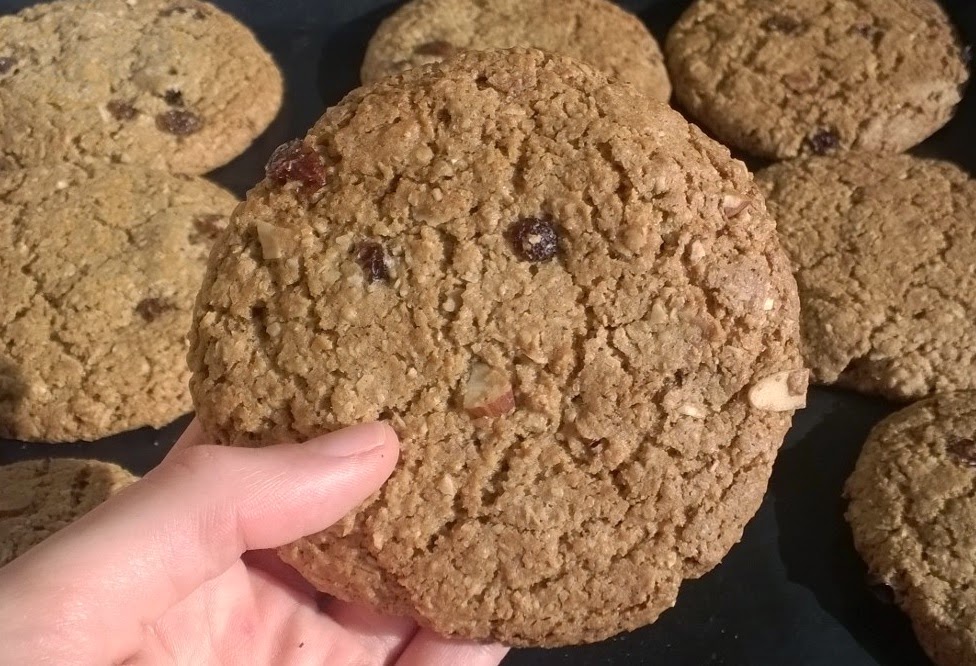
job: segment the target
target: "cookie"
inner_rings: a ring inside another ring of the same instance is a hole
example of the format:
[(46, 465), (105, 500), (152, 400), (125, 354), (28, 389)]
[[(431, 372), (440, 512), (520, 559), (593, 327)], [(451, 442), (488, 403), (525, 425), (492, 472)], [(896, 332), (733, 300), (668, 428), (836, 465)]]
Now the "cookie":
[(395, 614), (410, 615), (441, 633), (522, 645), (555, 645), (593, 641), (651, 622), (674, 603), (680, 584), (713, 568), (737, 540), (762, 499), (772, 463), (795, 410), (804, 403), (806, 376), (798, 350), (798, 305), (795, 286), (762, 198), (745, 167), (671, 110), (577, 61), (532, 50), (469, 53), (354, 92), (321, 119), (306, 138), (281, 147), (268, 163), (268, 178), (251, 192), (213, 251), (191, 334), (191, 387), (200, 420), (219, 443), (258, 445), (301, 440), (351, 424), (388, 418), (403, 440), (399, 466), (383, 489), (343, 524), (284, 549), (281, 556), (323, 591)]
[(777, 220), (783, 245), (792, 260), (801, 293), (804, 354), (815, 380), (904, 401), (918, 399), (934, 393), (976, 387), (976, 331), (971, 324), (976, 314), (976, 276), (971, 269), (976, 250), (973, 223), (976, 218), (976, 182), (953, 164), (910, 157), (851, 153), (836, 157), (808, 158), (776, 165), (758, 174), (773, 217)]
[(827, 3), (804, 0), (697, 0), (674, 25), (665, 43), (666, 60), (677, 98), (692, 116), (728, 145), (760, 156), (777, 159), (803, 155), (823, 155), (851, 149), (899, 153), (924, 140), (951, 119), (968, 75), (964, 51), (944, 11), (935, 0), (838, 0)]
[(4, 566), (56, 532), (70, 524), (136, 480), (135, 476), (115, 464), (94, 460), (63, 459), (25, 461), (0, 467), (0, 566)]
[(671, 88), (659, 46), (640, 19), (607, 0), (497, 0), (487, 3), (480, 0), (412, 0), (383, 22), (369, 43), (362, 69), (362, 80), (368, 83), (419, 65), (440, 61), (464, 50), (486, 50), (519, 47), (532, 47), (582, 60), (612, 76), (631, 83), (653, 99), (665, 102), (670, 98)]
[(976, 392), (964, 391), (939, 395), (913, 405), (887, 418), (871, 432), (845, 490), (850, 502), (847, 514), (857, 549), (867, 563), (871, 576), (892, 588), (897, 603), (909, 615), (921, 644), (938, 666), (968, 666), (976, 662), (976, 571), (972, 555), (976, 550), (976, 498), (972, 492), (976, 479)]
[(62, 0), (33, 6), (13, 15), (0, 17), (0, 107), (4, 121), (0, 127), (0, 169), (49, 163), (103, 161), (139, 164), (182, 173), (200, 174), (221, 166), (243, 152), (272, 121), (281, 105), (283, 80), (273, 60), (246, 27), (212, 5), (194, 0)]
[(0, 436), (21, 440), (58, 441), (91, 440), (142, 426), (160, 427), (191, 410), (185, 354), (194, 296), (201, 282), (210, 245), (236, 203), (233, 195), (202, 179), (122, 166), (79, 167), (66, 165), (0, 173), (0, 344)]

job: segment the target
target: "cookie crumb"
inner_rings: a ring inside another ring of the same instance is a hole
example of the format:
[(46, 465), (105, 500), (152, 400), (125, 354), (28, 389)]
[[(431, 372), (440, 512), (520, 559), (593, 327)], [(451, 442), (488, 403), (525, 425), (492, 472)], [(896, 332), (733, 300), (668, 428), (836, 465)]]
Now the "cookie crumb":
[(708, 255), (701, 241), (694, 240), (690, 245), (688, 251), (688, 259), (691, 264), (695, 264), (699, 262)]
[(669, 317), (668, 311), (659, 300), (655, 300), (650, 309), (649, 321), (653, 324), (662, 324), (668, 321)]
[(456, 491), (456, 485), (451, 474), (445, 474), (440, 479), (438, 483), (438, 488), (442, 494), (450, 496), (454, 495)]

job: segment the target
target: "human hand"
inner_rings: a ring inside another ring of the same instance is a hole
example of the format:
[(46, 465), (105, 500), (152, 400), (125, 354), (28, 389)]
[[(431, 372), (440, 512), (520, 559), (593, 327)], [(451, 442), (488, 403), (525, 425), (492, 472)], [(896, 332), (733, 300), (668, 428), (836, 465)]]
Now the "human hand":
[(270, 665), (275, 664), (436, 666), (440, 665), (495, 666), (504, 658), (506, 648), (444, 639), (403, 618), (388, 617), (318, 594), (269, 550), (324, 529), (356, 507), (388, 478), (398, 458), (398, 442), (391, 428), (382, 424), (361, 425), (301, 444), (249, 449), (203, 445), (204, 434), (194, 421), (161, 465), (141, 480), (0, 571), (0, 664), (188, 664)]

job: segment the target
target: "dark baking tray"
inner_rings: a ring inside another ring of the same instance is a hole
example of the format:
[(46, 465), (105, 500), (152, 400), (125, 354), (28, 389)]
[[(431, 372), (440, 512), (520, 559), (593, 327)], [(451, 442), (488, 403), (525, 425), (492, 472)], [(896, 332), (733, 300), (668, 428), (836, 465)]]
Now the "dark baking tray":
[[(665, 613), (656, 624), (597, 645), (555, 650), (517, 650), (506, 659), (506, 665), (606, 664), (693, 665), (917, 666), (928, 663), (913, 636), (909, 624), (880, 589), (870, 587), (842, 516), (841, 487), (871, 426), (896, 407), (887, 403), (843, 392), (814, 389), (808, 408), (799, 414), (775, 468), (766, 501), (723, 563), (700, 580), (685, 583), (675, 608)], [(275, 123), (246, 154), (211, 177), (241, 195), (261, 177), (264, 161), (278, 144), (304, 133), (326, 107), (335, 103), (358, 84), (358, 71), (367, 41), (378, 23), (400, 3), (389, 0), (215, 0), (251, 27), (275, 56), (288, 77), (287, 103)], [(47, 445), (0, 441), (0, 463), (47, 456), (97, 457), (118, 462), (141, 474), (159, 462), (187, 422), (188, 417), (160, 431), (145, 429), (90, 444)], [(954, 121), (914, 152), (950, 159), (976, 173), (976, 86), (969, 91)], [(637, 0), (621, 3), (641, 16), (661, 41), (689, 0)], [(944, 0), (965, 40), (976, 39), (976, 1)], [(24, 0), (0, 0), (0, 13), (10, 13), (32, 3)]]

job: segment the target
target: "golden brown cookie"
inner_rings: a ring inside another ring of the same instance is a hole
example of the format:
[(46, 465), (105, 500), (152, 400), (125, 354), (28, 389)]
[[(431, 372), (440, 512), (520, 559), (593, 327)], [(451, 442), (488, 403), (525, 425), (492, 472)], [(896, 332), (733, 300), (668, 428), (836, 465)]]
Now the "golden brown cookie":
[(772, 464), (794, 410), (804, 404), (806, 379), (798, 351), (798, 304), (793, 280), (759, 190), (743, 165), (668, 108), (576, 61), (536, 51), (468, 52), (444, 64), (421, 67), (353, 93), (321, 119), (305, 139), (281, 147), (214, 250), (196, 312), (191, 345), (192, 389), (200, 420), (218, 442), (251, 445), (301, 440), (357, 422), (389, 418), (403, 440), (400, 465), (383, 489), (341, 525), (282, 550), (283, 557), (323, 591), (412, 617), (442, 633), (522, 645), (554, 645), (594, 641), (653, 621), (674, 603), (681, 583), (713, 568), (737, 540), (762, 499)]
[(427, 0), (413, 0), (400, 8), (381, 25), (370, 42), (362, 68), (362, 81), (369, 83), (412, 67), (442, 60), (465, 50), (486, 50), (516, 47), (531, 47), (572, 57), (586, 62), (612, 76), (630, 82), (653, 99), (665, 102), (670, 98), (671, 88), (659, 46), (640, 19), (607, 0)]
[(274, 118), (281, 104), (283, 81), (274, 61), (246, 27), (211, 4), (194, 0), (59, 0), (30, 7), (0, 21), (0, 169), (59, 162), (110, 161), (145, 165), (176, 172), (200, 174), (221, 166), (243, 152)]
[(966, 172), (949, 163), (904, 156), (849, 153), (838, 157), (808, 158), (774, 165), (758, 175), (785, 247), (793, 262), (801, 298), (805, 359), (818, 383), (836, 384), (898, 400), (918, 399), (934, 393), (976, 387), (976, 276), (972, 269), (976, 248), (976, 183)]
[(192, 303), (202, 278), (210, 245), (235, 205), (235, 197), (205, 180), (124, 166), (79, 167), (64, 165), (0, 173), (0, 302), (0, 436), (23, 440), (60, 441), (90, 440), (142, 426), (160, 427), (191, 410), (185, 358)]
[(976, 391), (942, 394), (911, 406), (889, 417), (873, 430), (845, 490), (850, 501), (847, 516), (854, 534), (855, 545), (874, 576), (893, 590), (896, 601), (910, 617), (921, 644), (938, 666), (970, 666), (976, 662), (976, 499)]
[(26, 461), (0, 467), (0, 566), (4, 566), (56, 532), (70, 524), (136, 480), (135, 476), (117, 465), (96, 460), (52, 459)]
[(900, 153), (925, 139), (946, 123), (953, 114), (968, 76), (963, 49), (945, 13), (936, 0), (696, 0), (671, 30), (666, 43), (666, 56), (677, 99), (695, 118), (727, 144), (760, 156), (779, 159), (804, 154), (820, 155), (851, 149)]

